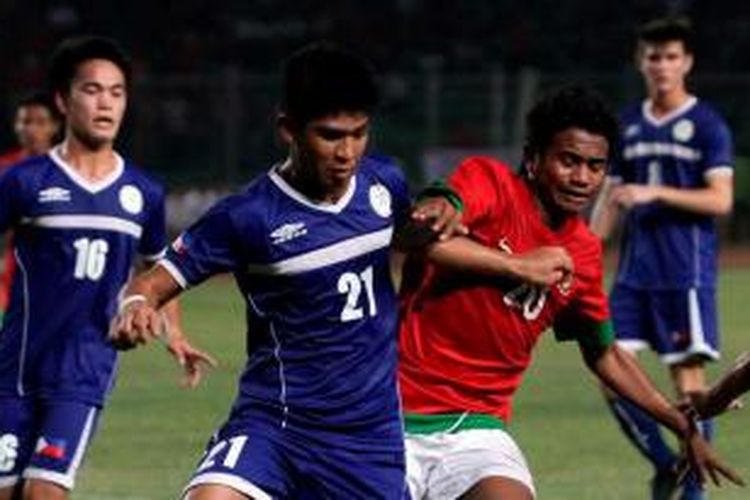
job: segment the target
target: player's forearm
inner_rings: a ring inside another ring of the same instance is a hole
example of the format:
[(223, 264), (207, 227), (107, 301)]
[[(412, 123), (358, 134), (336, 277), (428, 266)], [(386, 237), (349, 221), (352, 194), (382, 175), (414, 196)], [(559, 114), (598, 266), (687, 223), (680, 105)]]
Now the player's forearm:
[(597, 199), (593, 208), (589, 225), (593, 233), (597, 235), (603, 241), (608, 239), (611, 235), (617, 223), (620, 213), (620, 209), (618, 205), (612, 202), (610, 197), (611, 193), (611, 186), (615, 181), (608, 180)]
[(678, 209), (699, 214), (713, 216), (720, 216), (730, 214), (732, 207), (732, 193), (731, 189), (700, 188), (692, 189), (685, 189), (666, 186), (659, 186), (657, 192), (656, 199), (665, 205)]
[(741, 357), (732, 369), (721, 377), (721, 379), (712, 386), (707, 395), (704, 405), (709, 416), (719, 413), (725, 409), (737, 398), (744, 393), (750, 390), (750, 351)]
[(426, 256), (430, 261), (439, 266), (457, 271), (488, 276), (496, 276), (515, 277), (517, 273), (517, 264), (511, 256), (500, 251), (485, 246), (465, 237), (455, 237), (449, 240), (432, 244), (426, 251)]
[[(181, 290), (179, 285), (163, 267), (156, 265), (148, 270), (138, 275), (129, 283), (125, 293), (125, 298), (130, 297), (141, 296), (147, 302), (155, 308), (160, 308), (164, 306), (179, 294)], [(176, 306), (169, 306), (165, 311), (168, 315), (169, 320), (169, 314), (179, 314)], [(177, 323), (179, 326), (179, 318)]]
[(661, 423), (675, 432), (678, 436), (683, 437), (689, 433), (691, 428), (689, 420), (657, 389), (634, 358), (614, 345), (609, 347), (597, 356), (588, 358), (587, 363), (594, 373), (609, 387), (619, 395), (633, 402)]

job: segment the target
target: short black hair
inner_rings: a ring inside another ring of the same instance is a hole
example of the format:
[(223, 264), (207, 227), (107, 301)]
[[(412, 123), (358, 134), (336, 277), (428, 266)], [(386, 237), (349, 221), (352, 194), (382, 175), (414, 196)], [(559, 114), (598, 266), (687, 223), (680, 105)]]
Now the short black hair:
[(110, 38), (99, 36), (87, 35), (68, 38), (62, 41), (55, 50), (50, 60), (48, 76), (48, 82), (50, 93), (56, 93), (67, 94), (80, 64), (93, 59), (103, 59), (109, 61), (118, 67), (125, 77), (126, 85), (130, 85), (132, 69), (130, 58), (117, 42)]
[(666, 17), (652, 20), (642, 25), (637, 32), (637, 38), (640, 43), (654, 43), (659, 44), (674, 41), (681, 41), (686, 52), (691, 54), (694, 53), (694, 34), (691, 22), (688, 18), (682, 17)]
[(61, 121), (62, 117), (54, 102), (54, 100), (50, 94), (43, 90), (34, 90), (26, 93), (16, 100), (14, 107), (16, 111), (24, 107), (37, 106), (42, 107), (48, 110), (52, 118), (56, 121)]
[(373, 71), (367, 61), (355, 54), (328, 42), (316, 42), (306, 46), (292, 54), (284, 63), (282, 96), (280, 110), (287, 115), (296, 126), (301, 127), (311, 120), (328, 114), (345, 111), (372, 114), (378, 103), (378, 92)]
[(579, 85), (568, 85), (556, 89), (546, 94), (538, 101), (527, 115), (527, 132), (525, 148), (525, 155), (529, 157), (537, 154), (543, 155), (552, 142), (554, 135), (570, 128), (580, 128), (590, 133), (603, 136), (608, 142), (609, 159), (613, 156), (619, 136), (619, 127), (617, 119), (600, 95), (596, 92), (586, 87)]

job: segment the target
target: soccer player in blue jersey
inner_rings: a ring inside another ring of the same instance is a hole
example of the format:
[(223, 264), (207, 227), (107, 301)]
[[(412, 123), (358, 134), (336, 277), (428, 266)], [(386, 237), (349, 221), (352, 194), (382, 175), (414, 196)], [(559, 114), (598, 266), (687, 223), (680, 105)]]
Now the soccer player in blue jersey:
[(282, 101), (277, 122), (278, 130), (289, 151), (288, 157), (254, 180), (242, 193), (221, 201), (178, 238), (159, 265), (130, 284), (116, 331), (120, 342), (147, 342), (159, 329), (155, 307), (218, 272), (233, 272), (247, 307), (247, 360), (237, 396), (228, 419), (212, 439), (184, 494), (189, 499), (294, 498), (400, 499), (406, 493), (402, 428), (396, 381), (397, 302), (389, 271), (389, 248), (395, 227), (408, 211), (410, 203), (406, 182), (400, 170), (389, 160), (365, 155), (377, 93), (370, 67), (356, 55), (326, 44), (313, 44), (292, 55), (285, 64)]
[[(75, 475), (96, 428), (99, 415), (116, 373), (117, 353), (109, 339), (110, 325), (122, 290), (138, 253), (151, 261), (163, 255), (165, 244), (164, 197), (162, 188), (112, 149), (126, 107), (130, 71), (127, 57), (111, 39), (84, 36), (63, 42), (51, 59), (50, 82), (58, 106), (66, 118), (65, 138), (46, 155), (29, 158), (0, 176), (0, 230), (13, 228), (16, 239), (14, 253), (18, 270), (11, 289), (10, 305), (0, 332), (0, 499), (20, 498), (53, 500), (66, 499), (74, 484)], [(206, 358), (187, 344), (176, 324), (176, 309), (169, 305), (174, 337), (169, 348), (197, 377), (196, 363)]]
[[(729, 213), (732, 205), (732, 141), (727, 125), (714, 109), (687, 91), (685, 80), (693, 65), (691, 26), (685, 21), (665, 19), (651, 22), (640, 30), (636, 58), (648, 91), (647, 100), (625, 110), (622, 116), (623, 134), (620, 154), (593, 214), (592, 228), (605, 239), (614, 225), (619, 212), (625, 211), (625, 223), (619, 264), (611, 299), (612, 313), (619, 342), (634, 351), (647, 347), (653, 349), (669, 367), (676, 390), (680, 396), (705, 390), (704, 363), (719, 358), (716, 301), (717, 248), (716, 217)], [(673, 468), (677, 457), (664, 441), (655, 423), (632, 405), (613, 396), (608, 402), (626, 435), (653, 464), (656, 472), (652, 484), (654, 498), (665, 498), (675, 486)], [(681, 498), (692, 499), (703, 497), (700, 486), (694, 478), (688, 478)], [(706, 421), (703, 430), (707, 437), (711, 437), (711, 423)]]

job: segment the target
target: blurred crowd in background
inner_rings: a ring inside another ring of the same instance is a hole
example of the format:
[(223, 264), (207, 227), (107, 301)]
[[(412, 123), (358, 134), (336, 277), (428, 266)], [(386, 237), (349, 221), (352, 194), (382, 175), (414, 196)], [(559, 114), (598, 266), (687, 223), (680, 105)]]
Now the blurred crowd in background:
[[(750, 6), (747, 2), (680, 0), (634, 0), (618, 2), (536, 0), (524, 2), (508, 0), (349, 0), (280, 2), (276, 0), (186, 0), (159, 2), (139, 0), (38, 1), (0, 0), (0, 116), (5, 118), (0, 131), (0, 149), (13, 145), (11, 118), (14, 101), (30, 89), (43, 86), (46, 62), (52, 47), (66, 35), (95, 32), (115, 37), (133, 54), (136, 81), (120, 148), (160, 177), (177, 193), (192, 193), (184, 205), (196, 205), (196, 192), (216, 193), (235, 188), (280, 158), (273, 127), (279, 64), (287, 54), (310, 40), (329, 39), (354, 49), (371, 60), (382, 81), (383, 105), (374, 134), (374, 149), (399, 159), (413, 182), (420, 183), (446, 169), (457, 151), (493, 152), (511, 161), (518, 157), (523, 139), (523, 114), (541, 91), (563, 82), (581, 81), (592, 85), (611, 99), (613, 108), (642, 96), (642, 85), (632, 64), (635, 26), (648, 19), (670, 13), (687, 15), (695, 22), (697, 63), (692, 84), (727, 117), (735, 136), (739, 167), (750, 157), (750, 128), (747, 117), (747, 90), (750, 84)], [(750, 203), (750, 177), (737, 168), (738, 214)], [(743, 234), (749, 224), (739, 220), (731, 231)]]

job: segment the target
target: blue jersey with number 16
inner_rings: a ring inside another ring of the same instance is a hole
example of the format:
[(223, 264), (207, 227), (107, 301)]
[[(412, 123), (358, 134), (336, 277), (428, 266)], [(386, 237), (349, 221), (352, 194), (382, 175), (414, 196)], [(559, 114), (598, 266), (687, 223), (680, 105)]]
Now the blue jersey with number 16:
[(400, 437), (399, 405), (396, 385), (397, 306), (389, 272), (389, 247), (396, 220), (409, 208), (408, 190), (400, 170), (389, 161), (364, 157), (344, 196), (335, 204), (316, 204), (288, 184), (278, 172), (286, 166), (278, 166), (255, 180), (243, 193), (221, 201), (176, 240), (162, 264), (183, 287), (193, 285), (218, 272), (232, 271), (247, 304), (247, 360), (233, 414), (259, 414), (280, 426), (339, 428), (352, 430), (384, 426)]
[(15, 233), (15, 257), (18, 269), (11, 288), (11, 299), (0, 334), (0, 396), (23, 396), (72, 401), (101, 405), (112, 383), (116, 362), (116, 353), (108, 340), (109, 329), (119, 294), (128, 279), (137, 254), (156, 259), (163, 252), (165, 236), (163, 190), (139, 170), (118, 156), (115, 170), (105, 178), (93, 183), (83, 178), (63, 160), (56, 148), (48, 155), (32, 158), (5, 172), (0, 179), (0, 232), (11, 228)]

